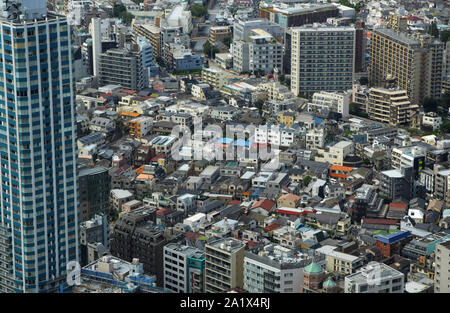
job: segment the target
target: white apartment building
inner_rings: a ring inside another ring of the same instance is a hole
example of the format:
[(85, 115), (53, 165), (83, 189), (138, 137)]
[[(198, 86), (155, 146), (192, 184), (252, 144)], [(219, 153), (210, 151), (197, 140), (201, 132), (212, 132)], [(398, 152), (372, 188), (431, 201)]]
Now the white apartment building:
[(429, 112), (425, 114), (424, 114), (422, 118), (422, 125), (425, 126), (430, 127), (434, 130), (439, 128), (442, 123), (442, 118), (439, 116), (434, 112)]
[(404, 274), (396, 270), (385, 264), (376, 262), (371, 262), (356, 273), (349, 275), (345, 277), (345, 293), (403, 293), (405, 284), (404, 279)]
[(320, 92), (316, 92), (313, 96), (311, 101), (308, 105), (308, 112), (321, 112), (325, 111), (336, 112), (342, 114), (342, 117), (349, 117), (349, 110), (350, 96), (348, 93), (330, 92), (322, 91)]
[(165, 110), (166, 112), (181, 113), (185, 113), (190, 115), (193, 117), (197, 117), (204, 116), (208, 115), (209, 111), (209, 106), (191, 102), (183, 102), (181, 101), (176, 104), (166, 107)]
[(246, 39), (237, 41), (233, 45), (233, 66), (235, 70), (241, 73), (244, 72), (253, 72), (262, 71), (265, 73), (271, 73), (275, 68), (282, 69), (283, 49), (283, 45), (276, 41), (274, 37), (263, 29), (256, 28), (251, 31), (252, 35)]
[(244, 284), (243, 288), (249, 292), (254, 293), (300, 293), (303, 282), (303, 269), (311, 261), (305, 256), (296, 254), (292, 249), (273, 244), (269, 244), (261, 251), (258, 254), (246, 251), (244, 259)]
[(325, 130), (322, 128), (318, 129), (313, 129), (309, 130), (306, 134), (306, 141), (305, 143), (306, 149), (320, 149), (324, 148), (326, 138), (325, 137)]
[(294, 143), (295, 135), (298, 131), (298, 130), (294, 128), (283, 128), (276, 125), (269, 124), (265, 125), (261, 125), (255, 128), (255, 143), (267, 143), (278, 146), (283, 147), (290, 147)]
[(198, 249), (193, 247), (182, 245), (178, 243), (170, 243), (165, 246), (163, 250), (164, 256), (163, 265), (164, 263), (164, 288), (172, 291), (178, 293), (184, 293), (188, 292), (187, 258), (197, 253), (203, 253)]
[(194, 215), (187, 218), (183, 220), (183, 224), (184, 224), (190, 227), (190, 229), (194, 232), (198, 231), (199, 227), (207, 220), (206, 218), (206, 214), (202, 213), (198, 213)]

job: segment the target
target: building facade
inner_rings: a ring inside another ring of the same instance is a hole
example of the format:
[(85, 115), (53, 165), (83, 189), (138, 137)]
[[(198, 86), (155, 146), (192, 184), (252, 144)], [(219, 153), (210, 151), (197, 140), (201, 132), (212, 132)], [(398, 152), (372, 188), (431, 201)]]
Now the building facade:
[(316, 25), (297, 27), (291, 29), (291, 90), (296, 96), (303, 95), (311, 95), (315, 92), (322, 91), (345, 91), (352, 88), (354, 73), (355, 37), (355, 27), (336, 27)]
[(75, 103), (70, 28), (65, 17), (54, 15), (46, 10), (46, 0), (33, 1), (32, 7), (27, 7), (27, 3), (23, 4), (22, 10), (29, 9), (16, 20), (8, 20), (6, 10), (0, 20), (0, 36), (3, 73), (0, 82), (2, 97), (0, 101), (1, 121), (0, 131), (2, 163), (0, 225), (7, 230), (3, 235), (14, 236), (7, 262), (11, 265), (10, 270), (14, 292), (50, 292), (55, 290), (66, 277), (67, 262), (79, 260), (79, 219), (76, 164), (77, 147), (76, 142), (76, 108)]
[(444, 44), (428, 35), (418, 35), (414, 37), (401, 32), (397, 32), (392, 29), (385, 29), (381, 28), (373, 31), (371, 35), (371, 42), (369, 48), (370, 61), (369, 68), (369, 81), (370, 85), (375, 87), (382, 86), (389, 76), (396, 79), (399, 88), (406, 90), (412, 104), (420, 104), (425, 97), (440, 98), (441, 94), (442, 82), (443, 56)]
[(244, 253), (245, 243), (233, 238), (224, 238), (212, 242), (206, 245), (205, 250), (206, 261), (205, 282), (205, 293), (212, 293), (223, 292), (230, 289), (243, 286), (243, 273)]

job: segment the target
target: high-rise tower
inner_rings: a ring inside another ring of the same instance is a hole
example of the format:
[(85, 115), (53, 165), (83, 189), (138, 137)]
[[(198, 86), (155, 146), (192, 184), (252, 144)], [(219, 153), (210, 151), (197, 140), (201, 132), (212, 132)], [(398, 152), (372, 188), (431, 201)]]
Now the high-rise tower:
[(7, 249), (0, 249), (0, 265), (8, 265), (0, 274), (7, 277), (4, 281), (14, 284), (10, 288), (17, 292), (54, 292), (66, 278), (67, 262), (79, 259), (78, 221), (79, 217), (76, 166), (76, 123), (70, 29), (65, 17), (47, 13), (46, 0), (0, 0), (1, 15), (0, 22), (0, 158), (1, 167), (0, 184), (0, 229)]

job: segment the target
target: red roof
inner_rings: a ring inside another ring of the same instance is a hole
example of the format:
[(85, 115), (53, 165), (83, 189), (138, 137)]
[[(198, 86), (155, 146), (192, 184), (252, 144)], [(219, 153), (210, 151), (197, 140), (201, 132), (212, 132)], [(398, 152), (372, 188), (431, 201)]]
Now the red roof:
[(270, 211), (275, 205), (275, 202), (271, 200), (265, 199), (263, 200), (258, 201), (251, 207), (253, 208), (251, 209), (260, 207), (266, 210), (266, 211)]
[(267, 231), (271, 231), (276, 229), (280, 227), (281, 225), (274, 223), (272, 224), (271, 224), (265, 227), (264, 229)]
[(409, 15), (408, 20), (412, 21), (416, 21), (423, 20), (422, 18), (414, 16), (410, 16)]
[(301, 212), (286, 210), (288, 209), (276, 209), (275, 212), (277, 213), (293, 215), (300, 216), (306, 215), (310, 213), (315, 213), (315, 210), (311, 211), (309, 211), (305, 210)]
[(267, 147), (271, 144), (267, 143), (255, 143), (257, 142), (251, 144), (251, 148), (256, 148)]
[(157, 210), (156, 212), (159, 216), (160, 215), (164, 216), (169, 214), (173, 212), (173, 210), (171, 209), (159, 209), (161, 210)]
[(406, 208), (406, 204), (401, 202), (397, 203), (390, 203), (390, 208)]
[(133, 94), (136, 92), (133, 90), (124, 89), (120, 91), (123, 93), (132, 94)]
[(201, 234), (193, 232), (186, 232), (185, 237), (191, 240), (197, 240), (198, 237), (202, 236)]
[(166, 155), (163, 153), (161, 153), (157, 155), (151, 159), (151, 162), (155, 162), (162, 158), (165, 158)]
[(232, 200), (227, 203), (230, 205), (240, 205), (241, 203), (241, 201), (237, 200)]
[(373, 224), (390, 225), (394, 225), (398, 224), (398, 221), (386, 219), (380, 219), (364, 218), (363, 221), (364, 224)]
[(250, 247), (255, 246), (261, 243), (259, 242), (247, 241), (248, 246)]

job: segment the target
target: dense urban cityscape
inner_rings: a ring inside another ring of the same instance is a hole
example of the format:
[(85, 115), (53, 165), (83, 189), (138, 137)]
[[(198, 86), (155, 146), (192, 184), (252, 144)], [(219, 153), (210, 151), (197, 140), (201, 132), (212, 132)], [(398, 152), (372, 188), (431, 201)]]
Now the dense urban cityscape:
[[(441, 0), (0, 0), (0, 152), (1, 158), (0, 243), (0, 293), (150, 293), (154, 294), (399, 293), (449, 293), (450, 285), (450, 2)], [(249, 298), (247, 305), (269, 308), (269, 298)], [(187, 298), (180, 308), (203, 305)]]

